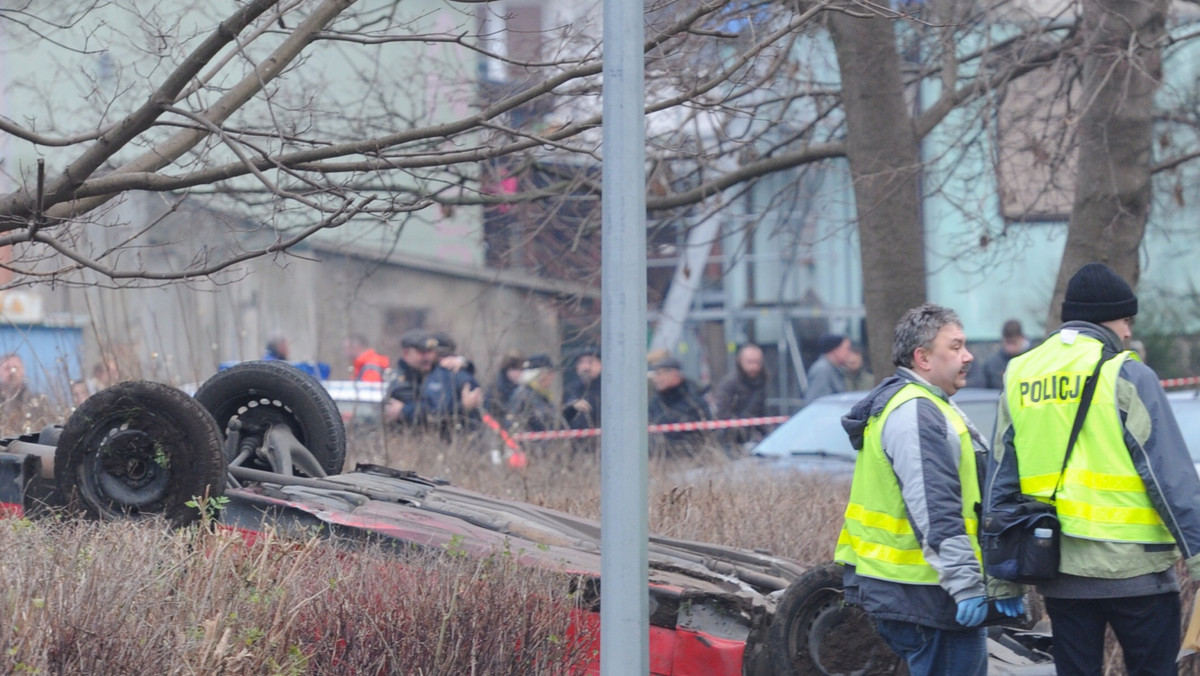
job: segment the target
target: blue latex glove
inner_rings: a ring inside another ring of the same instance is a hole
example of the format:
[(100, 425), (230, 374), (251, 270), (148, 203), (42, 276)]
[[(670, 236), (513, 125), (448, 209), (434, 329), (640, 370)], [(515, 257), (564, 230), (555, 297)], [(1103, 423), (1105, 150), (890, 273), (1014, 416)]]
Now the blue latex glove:
[(1025, 614), (1025, 607), (1022, 597), (998, 599), (995, 603), (997, 610), (1009, 617), (1019, 617)]
[(967, 627), (975, 627), (982, 623), (987, 614), (987, 600), (985, 596), (979, 596), (966, 599), (957, 603), (956, 621), (960, 624)]

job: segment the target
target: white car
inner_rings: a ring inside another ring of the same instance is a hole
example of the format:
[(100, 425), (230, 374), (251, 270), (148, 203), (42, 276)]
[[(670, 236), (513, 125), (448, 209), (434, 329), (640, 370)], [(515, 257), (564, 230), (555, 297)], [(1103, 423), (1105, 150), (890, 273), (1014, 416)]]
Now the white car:
[(1200, 390), (1168, 391), (1167, 398), (1198, 473), (1200, 473)]
[[(824, 396), (807, 405), (770, 433), (752, 449), (752, 456), (771, 460), (782, 468), (791, 468), (838, 473), (852, 473), (856, 455), (840, 419), (868, 393), (864, 391), (853, 391)], [(990, 439), (995, 423), (999, 390), (964, 388), (954, 395), (953, 400), (986, 438)]]
[(358, 424), (379, 422), (382, 410), (382, 405), (387, 395), (386, 383), (374, 382), (337, 380), (320, 381), (336, 403), (345, 422)]

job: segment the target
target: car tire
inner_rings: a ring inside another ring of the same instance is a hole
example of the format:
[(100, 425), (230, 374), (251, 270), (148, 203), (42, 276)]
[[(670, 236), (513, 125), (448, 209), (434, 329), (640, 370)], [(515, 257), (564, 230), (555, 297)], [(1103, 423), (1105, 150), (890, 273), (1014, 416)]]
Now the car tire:
[(868, 676), (878, 674), (908, 674), (907, 665), (882, 641), (870, 617), (859, 607), (845, 604), (841, 565), (831, 563), (813, 569), (793, 582), (785, 591), (776, 609), (775, 618), (768, 629), (767, 640), (771, 673), (801, 676)]
[(55, 482), (68, 505), (100, 520), (162, 516), (176, 525), (187, 525), (202, 516), (196, 507), (187, 505), (197, 498), (221, 496), (226, 482), (226, 464), (220, 430), (210, 413), (181, 390), (156, 382), (132, 381), (113, 386), (91, 396), (76, 409), (58, 435), (54, 462)]
[[(337, 405), (324, 387), (313, 377), (286, 363), (277, 361), (250, 361), (240, 363), (217, 373), (199, 387), (194, 396), (213, 416), (223, 433), (228, 434), (230, 422), (237, 418), (242, 423), (287, 424), (296, 439), (307, 448), (328, 475), (342, 472), (346, 450), (345, 426)], [(252, 458), (245, 465), (252, 468), (270, 470), (263, 460)], [(233, 461), (232, 449), (226, 448), (226, 462)]]

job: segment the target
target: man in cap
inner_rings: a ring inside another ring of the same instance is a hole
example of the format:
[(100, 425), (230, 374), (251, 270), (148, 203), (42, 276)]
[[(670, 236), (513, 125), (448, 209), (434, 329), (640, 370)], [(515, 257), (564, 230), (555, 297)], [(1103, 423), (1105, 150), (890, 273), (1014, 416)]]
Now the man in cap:
[(394, 377), (389, 387), (389, 398), (385, 401), (384, 418), (387, 422), (397, 423), (403, 426), (424, 424), (424, 408), (421, 398), (422, 386), (434, 363), (437, 340), (423, 329), (410, 329), (401, 335), (401, 356), (397, 363)]
[[(1024, 499), (1054, 500), (1061, 527), (1061, 556), (1058, 576), (1038, 585), (1052, 623), (1057, 674), (1094, 674), (1102, 672), (1106, 625), (1111, 626), (1121, 646), (1129, 674), (1173, 674), (1180, 643), (1181, 608), (1174, 566), (1182, 551), (1191, 578), (1200, 580), (1200, 481), (1156, 374), (1127, 349), (1139, 303), (1130, 286), (1105, 264), (1089, 262), (1070, 278), (1061, 308), (1062, 327), (1040, 345), (1008, 362), (993, 448), (988, 464), (984, 515), (1004, 510)], [(1069, 459), (1065, 454), (1087, 380), (1096, 377), (1095, 390)]]
[[(659, 359), (652, 364), (651, 380), (655, 391), (649, 403), (648, 419), (651, 424), (664, 424), (706, 421), (712, 416), (703, 392), (697, 385), (683, 375), (681, 361), (669, 355)], [(667, 432), (651, 436), (652, 448), (676, 455), (687, 455), (708, 438), (708, 434), (701, 430)]]
[(575, 365), (576, 378), (564, 386), (564, 400), (563, 417), (568, 427), (572, 429), (600, 428), (601, 420), (601, 384), (602, 364), (599, 348), (592, 345), (579, 350), (576, 354)]
[(480, 419), (479, 410), (483, 402), (483, 391), (474, 376), (474, 365), (463, 356), (456, 353), (457, 345), (451, 336), (443, 331), (431, 334), (435, 342), (435, 364), (425, 380), (422, 389), (422, 399), (425, 412), (430, 421), (448, 439), (453, 433), (470, 429)]
[(811, 365), (807, 372), (808, 387), (805, 393), (805, 401), (810, 402), (822, 396), (846, 391), (846, 381), (845, 366), (852, 349), (849, 338), (836, 334), (826, 334), (817, 341), (817, 349), (821, 356)]
[(552, 400), (555, 371), (551, 357), (547, 354), (534, 354), (525, 361), (520, 379), (521, 384), (514, 392), (510, 400), (507, 416), (509, 428), (515, 431), (545, 431), (562, 428), (562, 420), (557, 409)]
[[(981, 565), (976, 510), (981, 491), (976, 461), (986, 450), (986, 441), (949, 398), (963, 386), (972, 359), (958, 315), (948, 308), (928, 303), (906, 311), (895, 328), (892, 359), (897, 371), (876, 386), (841, 421), (857, 454), (845, 521), (836, 546), (835, 560), (844, 565), (846, 601), (863, 607), (873, 617), (882, 639), (906, 660), (912, 676), (983, 676), (987, 671), (986, 630), (981, 626), (988, 612), (988, 592)], [(996, 607), (1009, 616), (1021, 615), (1023, 606), (1015, 585), (994, 591), (1005, 597)]]

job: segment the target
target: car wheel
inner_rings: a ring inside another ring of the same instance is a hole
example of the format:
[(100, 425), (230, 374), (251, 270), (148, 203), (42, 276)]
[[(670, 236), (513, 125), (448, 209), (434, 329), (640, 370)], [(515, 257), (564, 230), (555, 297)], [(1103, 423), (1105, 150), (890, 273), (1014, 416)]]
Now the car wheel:
[(907, 674), (907, 666), (880, 638), (871, 619), (860, 607), (847, 605), (844, 601), (842, 566), (830, 563), (811, 570), (793, 582), (786, 590), (776, 609), (775, 618), (768, 630), (767, 644), (770, 648), (770, 662), (773, 673), (803, 676), (866, 676), (878, 674)]
[(220, 431), (212, 416), (193, 399), (174, 387), (147, 381), (131, 381), (102, 390), (82, 403), (68, 420), (58, 436), (54, 461), (55, 481), (68, 504), (85, 511), (92, 517), (102, 519), (133, 518), (161, 515), (177, 525), (184, 525), (200, 518), (200, 510), (186, 504), (198, 497), (218, 497), (223, 491), (226, 479), (226, 465)]
[[(288, 426), (296, 440), (306, 448), (328, 474), (340, 474), (345, 460), (346, 444), (345, 426), (338, 407), (327, 391), (316, 379), (286, 363), (274, 361), (251, 361), (241, 363), (217, 373), (199, 387), (194, 396), (215, 418), (220, 429), (228, 436), (231, 422), (237, 421), (239, 430), (248, 430), (282, 424)], [(269, 464), (252, 456), (245, 464), (250, 468), (270, 470)], [(226, 448), (226, 462), (234, 460), (237, 449)]]

